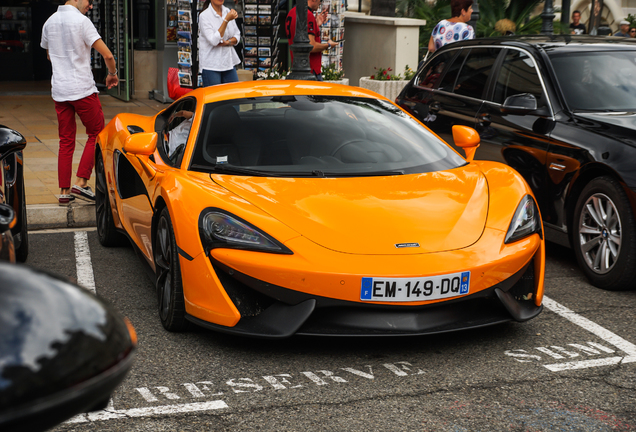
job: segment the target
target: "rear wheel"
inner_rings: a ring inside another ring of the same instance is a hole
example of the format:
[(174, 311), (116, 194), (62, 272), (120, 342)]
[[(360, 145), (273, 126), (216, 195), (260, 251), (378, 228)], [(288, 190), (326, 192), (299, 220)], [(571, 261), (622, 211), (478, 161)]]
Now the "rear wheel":
[(21, 211), (20, 215), (21, 221), (21, 225), (20, 236), (21, 240), (19, 248), (15, 250), (16, 257), (17, 262), (25, 262), (28, 256), (29, 251), (28, 230), (27, 212), (26, 207), (25, 188), (24, 181), (22, 182), (21, 199)]
[(123, 235), (118, 232), (114, 224), (112, 212), (109, 199), (103, 158), (100, 150), (97, 147), (95, 159), (95, 173), (96, 177), (95, 188), (95, 200), (96, 220), (98, 239), (103, 246), (118, 246), (124, 244), (125, 239)]
[(156, 285), (158, 300), (159, 316), (162, 324), (166, 330), (174, 332), (183, 331), (189, 327), (189, 323), (185, 318), (185, 306), (179, 260), (174, 233), (168, 209), (164, 207), (158, 220), (154, 248), (154, 255), (156, 278)]
[(572, 242), (578, 264), (594, 286), (607, 290), (625, 290), (634, 288), (636, 283), (636, 222), (626, 194), (618, 182), (611, 177), (599, 177), (587, 184), (578, 198), (574, 213)]

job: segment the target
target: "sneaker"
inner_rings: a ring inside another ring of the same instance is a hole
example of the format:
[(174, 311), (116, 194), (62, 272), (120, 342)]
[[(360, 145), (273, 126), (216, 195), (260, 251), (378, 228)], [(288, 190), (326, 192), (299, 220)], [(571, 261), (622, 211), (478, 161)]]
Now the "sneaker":
[(75, 196), (68, 194), (62, 194), (58, 196), (58, 198), (59, 204), (66, 205), (75, 200)]
[(90, 186), (82, 187), (75, 185), (71, 188), (71, 193), (82, 199), (93, 202), (95, 201), (95, 195), (93, 191), (91, 190)]

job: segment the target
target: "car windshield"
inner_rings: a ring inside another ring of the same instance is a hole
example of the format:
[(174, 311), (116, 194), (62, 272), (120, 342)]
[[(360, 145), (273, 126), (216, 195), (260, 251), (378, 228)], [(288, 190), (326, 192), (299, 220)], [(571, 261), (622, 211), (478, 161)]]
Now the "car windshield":
[(563, 54), (552, 53), (550, 57), (560, 85), (568, 105), (572, 111), (587, 112), (636, 112), (636, 51), (624, 51), (584, 52)]
[(392, 104), (377, 99), (325, 96), (276, 96), (274, 97), (250, 98), (212, 103), (205, 107), (200, 130), (190, 166), (191, 170), (235, 175), (301, 177), (306, 176), (331, 177), (351, 176), (396, 175), (436, 171), (454, 168), (467, 163), (461, 157), (428, 130)]

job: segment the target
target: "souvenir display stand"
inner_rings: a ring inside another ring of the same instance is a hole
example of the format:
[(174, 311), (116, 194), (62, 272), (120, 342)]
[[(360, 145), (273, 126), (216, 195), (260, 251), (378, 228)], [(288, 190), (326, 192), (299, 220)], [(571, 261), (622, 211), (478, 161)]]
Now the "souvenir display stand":
[(243, 0), (243, 13), (244, 17), (241, 32), (244, 44), (243, 55), (243, 63), (244, 69), (255, 73), (267, 70), (277, 63), (279, 55), (279, 51), (277, 47), (277, 41), (279, 37), (280, 29), (285, 30), (281, 27), (284, 22), (284, 15), (281, 22), (278, 18), (278, 0)]
[(322, 59), (322, 67), (325, 68), (331, 64), (335, 65), (335, 71), (342, 71), (342, 59), (344, 44), (344, 13), (346, 10), (346, 0), (323, 0), (321, 4), (321, 10), (328, 9), (327, 19), (321, 27), (321, 40), (323, 43), (329, 39), (339, 44), (330, 49), (323, 52)]

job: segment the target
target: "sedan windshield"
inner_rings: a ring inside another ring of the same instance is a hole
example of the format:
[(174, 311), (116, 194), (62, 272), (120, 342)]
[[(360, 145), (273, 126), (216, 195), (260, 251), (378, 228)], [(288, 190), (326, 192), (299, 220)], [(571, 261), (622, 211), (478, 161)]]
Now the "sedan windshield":
[(325, 96), (277, 96), (273, 97), (252, 98), (212, 103), (205, 106), (202, 122), (190, 168), (197, 171), (235, 175), (301, 177), (327, 177), (396, 175), (444, 170), (464, 165), (465, 161), (428, 130), (392, 104), (375, 99)]
[(571, 110), (582, 112), (636, 112), (636, 51), (618, 51), (586, 52), (562, 54), (556, 53), (551, 54), (552, 63), (567, 103)]

